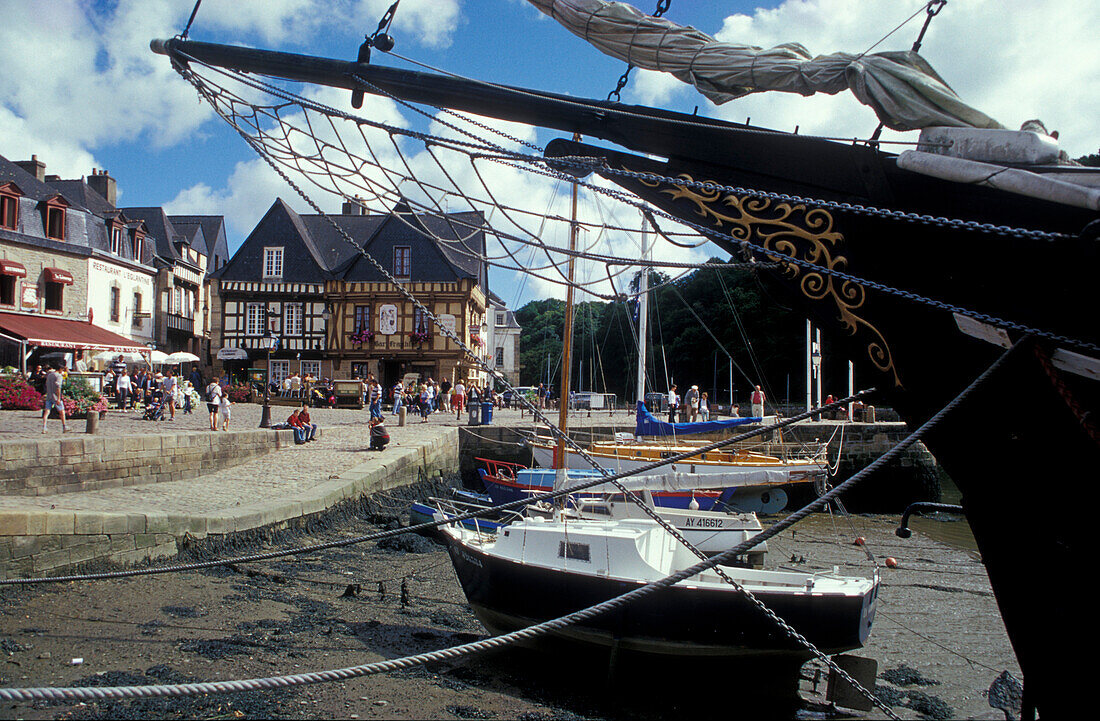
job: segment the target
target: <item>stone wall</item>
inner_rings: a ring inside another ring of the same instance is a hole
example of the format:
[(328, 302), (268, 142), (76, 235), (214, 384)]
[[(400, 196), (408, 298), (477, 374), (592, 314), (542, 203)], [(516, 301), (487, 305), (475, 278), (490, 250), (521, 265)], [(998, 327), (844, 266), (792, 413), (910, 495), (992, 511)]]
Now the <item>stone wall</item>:
[[(180, 549), (202, 539), (220, 548), (234, 548), (231, 539), (242, 533), (249, 537), (264, 537), (288, 527), (304, 527), (341, 507), (373, 494), (456, 473), (459, 467), (458, 429), (448, 429), (435, 440), (375, 457), (323, 482), (293, 494), (259, 500), (254, 505), (234, 507), (203, 515), (39, 510), (0, 510), (0, 578), (28, 577), (134, 565), (176, 556)], [(213, 438), (254, 435), (268, 438), (268, 449), (294, 442), (291, 431), (245, 431), (226, 434), (183, 434)], [(175, 446), (177, 460), (193, 453), (193, 445)], [(133, 439), (105, 438), (108, 446)], [(235, 453), (242, 446), (232, 445)]]
[(71, 435), (40, 440), (15, 441), (0, 443), (0, 495), (45, 495), (180, 480), (235, 465), (254, 456), (293, 444), (293, 431), (250, 430), (229, 433), (183, 432), (176, 434), (111, 437)]

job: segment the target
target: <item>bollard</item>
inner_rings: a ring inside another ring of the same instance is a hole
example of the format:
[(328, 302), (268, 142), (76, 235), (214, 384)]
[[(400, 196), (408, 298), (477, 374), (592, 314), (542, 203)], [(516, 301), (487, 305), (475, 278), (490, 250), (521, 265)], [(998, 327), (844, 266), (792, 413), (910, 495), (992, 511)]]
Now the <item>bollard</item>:
[(398, 415), (398, 426), (403, 428), (406, 424), (406, 415), (407, 411), (406, 406), (402, 405), (399, 410)]
[(99, 419), (99, 411), (89, 411), (86, 420), (86, 434), (95, 434), (97, 431)]

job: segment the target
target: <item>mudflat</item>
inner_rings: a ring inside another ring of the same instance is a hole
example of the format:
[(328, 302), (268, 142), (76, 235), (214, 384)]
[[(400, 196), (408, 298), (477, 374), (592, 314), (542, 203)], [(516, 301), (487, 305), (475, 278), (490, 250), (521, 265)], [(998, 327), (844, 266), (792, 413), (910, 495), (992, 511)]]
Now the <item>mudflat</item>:
[[(484, 637), (485, 633), (467, 606), (443, 547), (417, 535), (372, 542), (269, 561), (203, 571), (2, 590), (0, 685), (4, 687), (155, 684), (264, 677), (346, 667), (438, 649)], [(819, 664), (758, 664), (737, 668), (703, 661), (657, 665), (620, 660), (612, 671), (601, 654), (516, 648), (386, 674), (280, 690), (187, 698), (75, 703), (2, 703), (0, 717), (38, 719), (152, 718), (599, 719), (708, 717), (746, 712), (790, 718), (802, 711), (831, 715), (824, 700), (825, 674), (814, 681)], [(976, 555), (918, 534), (906, 541), (894, 537), (892, 517), (818, 515), (769, 542), (769, 567), (829, 569), (836, 564), (844, 573), (870, 574), (877, 562), (884, 582), (869, 645), (855, 653), (878, 661), (877, 691), (902, 718), (1004, 718), (982, 695), (1003, 669), (1020, 676), (983, 569)], [(362, 518), (344, 518), (305, 534), (277, 536), (264, 545), (285, 548), (361, 536), (381, 528)], [(225, 559), (251, 549), (204, 548), (195, 551)], [(884, 568), (886, 556), (898, 559), (898, 568)], [(865, 547), (851, 544), (856, 535), (867, 539)], [(883, 718), (878, 709), (860, 716)]]

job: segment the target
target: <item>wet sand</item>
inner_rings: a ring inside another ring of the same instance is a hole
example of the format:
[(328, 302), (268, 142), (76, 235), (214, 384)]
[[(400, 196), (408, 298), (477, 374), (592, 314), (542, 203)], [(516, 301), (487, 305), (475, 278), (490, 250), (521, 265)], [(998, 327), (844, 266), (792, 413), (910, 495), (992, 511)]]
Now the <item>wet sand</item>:
[[(21, 589), (2, 588), (0, 686), (117, 685), (263, 677), (351, 666), (445, 647), (485, 636), (467, 606), (444, 550), (428, 540), (410, 536), (404, 550), (379, 548), (371, 543), (228, 569)], [(445, 718), (598, 719), (710, 717), (731, 715), (827, 717), (824, 675), (813, 692), (816, 661), (797, 668), (619, 664), (612, 676), (600, 654), (553, 654), (524, 649), (512, 649), (407, 671), (271, 692), (180, 699), (62, 704), (1, 704), (1, 718), (331, 718), (392, 719)], [(973, 552), (948, 546), (919, 533), (904, 541), (892, 535), (897, 518), (832, 516), (820, 514), (769, 542), (769, 567), (826, 569), (838, 564), (843, 572), (870, 575), (875, 565), (851, 539), (861, 535), (879, 566), (888, 555), (899, 559), (899, 569), (882, 568), (883, 587), (869, 644), (854, 654), (877, 660), (880, 692), (903, 718), (1004, 718), (982, 695), (1002, 669), (1020, 676), (981, 563)], [(359, 536), (378, 527), (354, 518), (313, 534), (281, 542), (280, 546)], [(878, 710), (855, 716), (882, 718)]]

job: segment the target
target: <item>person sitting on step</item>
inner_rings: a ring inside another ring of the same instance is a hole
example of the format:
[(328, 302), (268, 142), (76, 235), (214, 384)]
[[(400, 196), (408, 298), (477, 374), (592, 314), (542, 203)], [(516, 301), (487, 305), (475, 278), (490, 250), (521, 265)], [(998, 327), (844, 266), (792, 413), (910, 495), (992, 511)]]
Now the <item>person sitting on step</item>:
[(383, 450), (390, 440), (388, 432), (384, 425), (384, 417), (376, 417), (371, 419), (370, 424), (370, 449), (379, 451)]

